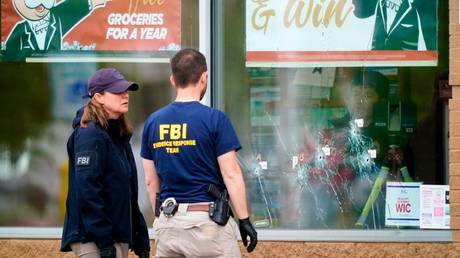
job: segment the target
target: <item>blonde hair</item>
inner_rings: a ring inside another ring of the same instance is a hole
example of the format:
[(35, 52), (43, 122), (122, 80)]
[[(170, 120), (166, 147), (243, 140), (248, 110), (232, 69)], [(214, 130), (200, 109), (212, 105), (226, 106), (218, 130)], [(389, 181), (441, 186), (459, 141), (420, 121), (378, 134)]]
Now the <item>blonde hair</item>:
[[(99, 124), (103, 128), (107, 131), (109, 115), (108, 114), (103, 107), (103, 105), (98, 102), (93, 97), (88, 103), (85, 108), (80, 122), (80, 128), (86, 128), (90, 122), (95, 122)], [(127, 136), (133, 134), (133, 128), (130, 123), (126, 115), (122, 114), (118, 119), (120, 122), (121, 128), (120, 132), (121, 136)]]

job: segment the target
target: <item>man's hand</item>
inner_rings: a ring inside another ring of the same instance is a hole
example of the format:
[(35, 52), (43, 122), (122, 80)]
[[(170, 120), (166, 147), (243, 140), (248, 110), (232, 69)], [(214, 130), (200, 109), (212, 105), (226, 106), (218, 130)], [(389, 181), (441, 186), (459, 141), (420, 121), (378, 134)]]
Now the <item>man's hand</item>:
[[(256, 246), (257, 244), (257, 233), (253, 226), (249, 220), (249, 218), (245, 218), (247, 219), (240, 219), (239, 222), (239, 228), (243, 244), (247, 249), (248, 252), (252, 252)], [(250, 241), (249, 246), (248, 243), (247, 238), (249, 235)]]
[(106, 248), (100, 249), (100, 257), (103, 258), (116, 258), (116, 250), (114, 246), (110, 246), (112, 247), (108, 247)]

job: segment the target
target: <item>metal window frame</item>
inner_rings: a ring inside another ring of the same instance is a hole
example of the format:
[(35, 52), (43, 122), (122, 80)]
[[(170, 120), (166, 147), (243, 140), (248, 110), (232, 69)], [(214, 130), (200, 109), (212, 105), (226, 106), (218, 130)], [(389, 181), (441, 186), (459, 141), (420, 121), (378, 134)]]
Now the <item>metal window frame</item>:
[[(259, 240), (264, 241), (297, 241), (316, 242), (320, 241), (333, 242), (452, 242), (452, 230), (345, 230), (280, 230), (260, 229), (258, 232)], [(217, 27), (214, 23), (218, 21), (216, 11), (219, 4), (209, 0), (199, 0), (199, 49), (206, 57), (208, 61), (209, 81), (208, 90), (202, 102), (206, 105), (210, 106), (217, 103), (216, 96), (217, 79), (218, 77), (215, 59), (217, 58), (215, 46), (217, 41), (213, 36)], [(62, 235), (62, 227), (0, 227), (0, 239), (60, 239)], [(153, 229), (149, 229), (149, 235), (150, 239), (154, 239), (154, 233)]]
[(201, 103), (208, 106), (212, 106), (212, 97), (213, 87), (212, 78), (213, 78), (212, 74), (213, 70), (212, 68), (211, 45), (211, 34), (212, 36), (211, 29), (211, 0), (199, 0), (199, 52), (203, 53), (206, 58), (208, 65), (208, 87), (206, 92), (201, 101)]
[[(314, 242), (318, 241), (343, 242), (452, 242), (452, 230), (447, 230), (399, 229), (367, 230), (346, 229), (340, 230), (333, 229), (317, 230), (283, 230), (259, 229), (258, 234), (259, 240), (264, 241), (303, 241)], [(219, 25), (219, 16), (223, 11), (221, 8), (222, 2), (217, 1), (211, 3), (210, 19), (211, 23), (210, 34), (210, 42), (208, 43), (211, 47), (211, 66), (213, 69), (212, 92), (213, 92), (211, 101), (214, 106), (218, 107), (222, 100), (217, 99), (219, 94), (219, 79), (223, 70), (218, 64), (217, 60), (219, 59), (218, 40), (217, 36)]]
[[(452, 242), (452, 232), (449, 230), (258, 230), (259, 241), (281, 241), (330, 242)], [(62, 228), (56, 227), (44, 228), (46, 227), (0, 227), (0, 239), (60, 239), (62, 235)], [(154, 233), (153, 229), (149, 229), (149, 235), (150, 239), (154, 240)]]

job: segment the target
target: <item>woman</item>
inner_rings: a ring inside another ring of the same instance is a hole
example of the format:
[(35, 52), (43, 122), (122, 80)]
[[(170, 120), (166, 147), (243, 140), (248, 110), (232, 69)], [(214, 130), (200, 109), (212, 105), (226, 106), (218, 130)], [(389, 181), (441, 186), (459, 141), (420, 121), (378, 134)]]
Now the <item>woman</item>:
[(128, 90), (135, 91), (140, 87), (135, 83), (126, 81), (121, 73), (115, 69), (110, 68), (97, 71), (90, 80), (88, 90), (89, 103), (83, 108), (78, 111), (73, 123), (74, 130), (69, 139), (67, 145), (69, 160), (69, 190), (67, 198), (66, 211), (62, 240), (61, 251), (72, 251), (79, 257), (101, 257), (126, 258), (130, 247), (140, 257), (148, 257), (150, 248), (147, 228), (137, 202), (138, 190), (136, 166), (129, 141), (133, 130), (126, 117), (128, 110), (129, 99)]

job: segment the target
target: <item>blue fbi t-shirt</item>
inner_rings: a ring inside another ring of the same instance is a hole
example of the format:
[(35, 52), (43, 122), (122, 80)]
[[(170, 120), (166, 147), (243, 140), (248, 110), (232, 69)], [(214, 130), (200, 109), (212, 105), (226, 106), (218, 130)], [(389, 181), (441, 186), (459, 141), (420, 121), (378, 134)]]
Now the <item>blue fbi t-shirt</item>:
[(161, 180), (161, 201), (173, 196), (178, 202), (185, 203), (207, 202), (214, 200), (205, 190), (210, 184), (214, 184), (222, 191), (225, 187), (217, 159), (221, 155), (233, 150), (239, 150), (241, 146), (231, 123), (223, 112), (206, 106), (194, 100), (194, 102), (174, 102), (149, 116), (145, 124), (142, 139), (141, 156), (146, 159), (153, 160), (158, 175)]

